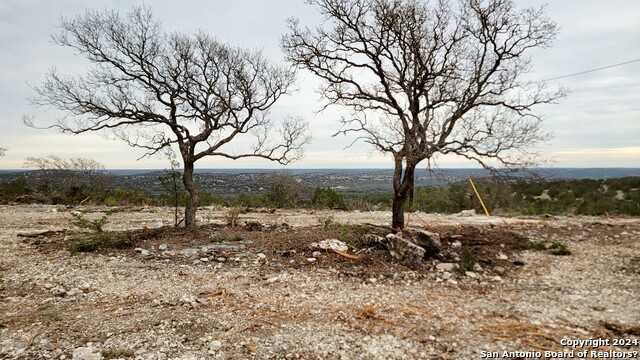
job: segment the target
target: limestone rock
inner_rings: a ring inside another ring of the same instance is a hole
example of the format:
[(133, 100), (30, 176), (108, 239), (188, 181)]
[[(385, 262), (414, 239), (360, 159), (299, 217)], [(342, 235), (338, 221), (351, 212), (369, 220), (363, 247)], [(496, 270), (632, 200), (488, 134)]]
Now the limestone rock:
[(440, 238), (440, 234), (424, 230), (418, 230), (414, 232), (415, 244), (421, 247), (425, 250), (425, 255), (428, 257), (436, 255), (440, 252), (442, 248), (442, 244)]
[(336, 239), (326, 239), (328, 240), (324, 240), (317, 243), (313, 243), (309, 246), (314, 249), (333, 250), (338, 251), (345, 252), (349, 249), (346, 243)]
[(386, 236), (388, 243), (388, 248), (391, 255), (401, 263), (406, 266), (412, 268), (417, 268), (422, 264), (425, 254), (425, 249), (419, 246), (397, 234), (390, 234)]
[(436, 265), (436, 270), (440, 271), (441, 272), (449, 272), (453, 271), (457, 269), (458, 265), (454, 263), (440, 263)]
[(72, 360), (103, 360), (103, 356), (98, 350), (91, 346), (76, 348), (73, 352), (72, 356)]

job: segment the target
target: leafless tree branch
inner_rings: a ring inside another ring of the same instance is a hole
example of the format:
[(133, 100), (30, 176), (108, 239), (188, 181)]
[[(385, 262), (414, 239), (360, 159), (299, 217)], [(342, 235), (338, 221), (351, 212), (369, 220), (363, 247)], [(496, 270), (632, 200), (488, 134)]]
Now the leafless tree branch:
[(343, 121), (343, 127), (337, 134), (357, 133), (359, 138), (394, 156), (396, 169), (395, 177), (394, 226), (402, 227), (401, 213), (405, 199), (413, 193), (413, 171), (422, 160), (430, 161), (436, 154), (454, 154), (477, 162), (486, 167), (496, 166), (513, 167), (528, 164), (531, 159), (528, 148), (545, 138), (540, 125), (541, 119), (535, 112), (539, 105), (553, 103), (564, 95), (561, 91), (547, 89), (546, 84), (526, 81), (522, 78), (530, 69), (529, 53), (531, 49), (550, 46), (558, 27), (546, 17), (542, 8), (517, 10), (511, 0), (462, 0), (457, 2), (441, 0), (427, 2), (418, 0), (308, 0), (325, 18), (324, 24), (314, 29), (302, 26), (296, 19), (290, 20), (288, 33), (283, 36), (282, 45), (291, 63), (314, 74), (322, 80), (321, 94), (326, 101), (323, 108), (336, 105), (351, 110), (352, 116)]

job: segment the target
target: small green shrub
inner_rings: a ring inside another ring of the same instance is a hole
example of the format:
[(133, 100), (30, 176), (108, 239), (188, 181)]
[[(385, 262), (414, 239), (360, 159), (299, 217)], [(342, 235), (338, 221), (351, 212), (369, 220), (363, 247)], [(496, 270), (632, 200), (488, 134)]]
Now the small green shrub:
[(329, 188), (316, 188), (313, 194), (311, 201), (312, 206), (316, 208), (342, 209), (346, 209), (346, 203), (343, 195), (333, 189)]
[(84, 238), (76, 239), (72, 239), (68, 247), (69, 251), (73, 254), (95, 252), (102, 249), (113, 249), (122, 250), (134, 247), (135, 242), (131, 234), (119, 232), (99, 232), (101, 233), (89, 234), (80, 234)]
[(530, 240), (529, 243), (529, 248), (532, 250), (540, 251), (544, 251), (547, 250), (547, 246), (545, 242), (546, 241), (536, 240)]
[(328, 215), (326, 216), (322, 216), (318, 217), (318, 223), (322, 226), (324, 230), (327, 230), (331, 228), (331, 226), (335, 224), (335, 219), (332, 215)]
[(97, 219), (92, 220), (85, 218), (82, 213), (75, 212), (71, 214), (72, 216), (71, 223), (72, 225), (84, 230), (88, 230), (100, 233), (103, 232), (103, 228), (108, 221), (108, 215), (104, 215)]
[(553, 241), (550, 246), (549, 248), (549, 252), (553, 255), (560, 256), (566, 256), (571, 255), (571, 251), (565, 243), (558, 241)]
[(474, 267), (477, 262), (477, 260), (472, 250), (468, 247), (463, 247), (461, 254), (461, 258), (458, 270), (462, 273), (469, 271), (474, 271)]
[(132, 350), (124, 348), (111, 348), (103, 350), (102, 350), (101, 354), (105, 360), (114, 359), (131, 358), (135, 357), (135, 353)]

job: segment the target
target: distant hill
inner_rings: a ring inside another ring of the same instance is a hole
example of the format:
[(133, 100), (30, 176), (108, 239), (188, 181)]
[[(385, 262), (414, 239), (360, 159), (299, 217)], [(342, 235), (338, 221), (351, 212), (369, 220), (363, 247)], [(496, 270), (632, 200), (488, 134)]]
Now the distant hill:
[[(205, 191), (225, 196), (243, 193), (261, 193), (274, 175), (286, 174), (295, 178), (299, 183), (311, 187), (330, 187), (346, 193), (363, 192), (389, 192), (393, 174), (393, 169), (224, 169), (197, 169), (196, 178), (201, 187)], [(527, 173), (510, 174), (518, 178), (530, 176), (548, 180), (605, 179), (640, 176), (640, 168), (539, 168)], [(159, 177), (165, 171), (161, 169), (138, 170), (134, 169), (104, 170), (113, 177), (113, 187), (138, 188), (152, 194), (161, 192)], [(491, 176), (489, 172), (483, 169), (440, 169), (429, 171), (423, 169), (416, 172), (416, 186), (440, 185), (465, 180), (469, 177), (480, 178)], [(19, 177), (34, 175), (28, 170), (1, 170), (0, 175), (0, 182), (11, 181)]]

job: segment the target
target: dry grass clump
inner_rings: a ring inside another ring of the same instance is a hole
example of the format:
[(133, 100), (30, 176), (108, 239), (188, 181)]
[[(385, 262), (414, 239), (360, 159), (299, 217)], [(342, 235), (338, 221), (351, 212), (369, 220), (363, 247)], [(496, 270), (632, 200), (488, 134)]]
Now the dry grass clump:
[(229, 226), (233, 227), (237, 227), (239, 224), (239, 219), (241, 212), (241, 208), (237, 207), (232, 207), (227, 209), (224, 216), (225, 220), (225, 223)]

